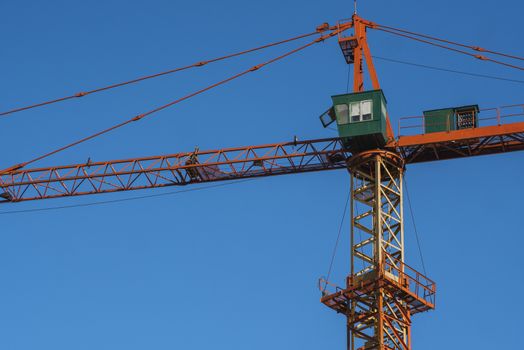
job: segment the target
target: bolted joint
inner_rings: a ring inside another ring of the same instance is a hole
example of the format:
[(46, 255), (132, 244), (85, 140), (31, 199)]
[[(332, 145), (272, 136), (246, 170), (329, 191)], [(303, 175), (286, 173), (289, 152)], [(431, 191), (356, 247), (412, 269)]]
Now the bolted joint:
[(325, 32), (323, 31), (329, 30), (330, 26), (327, 22), (324, 22), (324, 23), (316, 27), (316, 31), (319, 32)]
[(7, 192), (0, 193), (0, 197), (4, 199), (3, 201), (13, 201), (14, 198), (13, 197), (10, 193), (6, 191)]
[(365, 24), (367, 28), (375, 29), (378, 28), (379, 25), (373, 22), (369, 21), (368, 20)]

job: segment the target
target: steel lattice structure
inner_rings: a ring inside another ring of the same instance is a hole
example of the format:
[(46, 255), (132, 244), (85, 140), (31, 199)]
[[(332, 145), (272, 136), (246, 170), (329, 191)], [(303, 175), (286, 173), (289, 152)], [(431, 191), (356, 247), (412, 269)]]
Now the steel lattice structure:
[[(310, 140), (231, 148), (216, 150), (186, 152), (167, 155), (99, 162), (88, 162), (80, 164), (9, 171), (0, 175), (0, 185), (2, 202), (13, 202), (113, 192), (238, 179), (327, 170), (342, 169), (346, 167), (344, 161), (351, 156), (350, 150), (344, 147), (339, 137), (324, 139)], [(407, 164), (524, 150), (524, 123), (514, 123), (505, 125), (481, 127), (474, 129), (453, 131), (442, 133), (403, 136), (387, 145), (387, 150), (400, 154)]]
[(198, 151), (173, 154), (169, 155), (102, 162), (97, 162), (46, 168), (39, 168), (15, 171), (0, 175), (0, 188), (4, 191), (0, 196), (6, 201), (17, 202), (31, 200), (114, 192), (171, 186), (177, 186), (200, 183), (325, 170), (341, 169), (345, 168), (345, 159), (351, 154), (343, 146), (338, 138), (312, 140), (281, 143), (206, 151)]
[(404, 264), (403, 189), (402, 181), (405, 162), (397, 155), (387, 151), (370, 151), (355, 156), (348, 161), (348, 168), (351, 174), (351, 272), (347, 279), (345, 289), (338, 288), (330, 293), (325, 291), (321, 300), (324, 304), (347, 317), (348, 349), (390, 349), (407, 350), (411, 348), (411, 314), (435, 308), (435, 283)]
[(405, 136), (399, 137), (398, 141), (392, 143), (392, 147), (396, 147), (407, 163), (414, 163), (432, 161), (493, 154), (524, 150), (524, 122), (507, 124), (495, 126), (488, 126), (471, 129), (458, 130), (440, 133)]

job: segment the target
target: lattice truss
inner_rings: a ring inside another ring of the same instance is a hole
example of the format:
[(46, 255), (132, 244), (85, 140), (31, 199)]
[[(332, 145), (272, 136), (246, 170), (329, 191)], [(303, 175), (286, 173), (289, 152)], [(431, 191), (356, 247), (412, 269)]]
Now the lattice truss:
[(324, 170), (341, 169), (346, 167), (345, 161), (350, 155), (338, 138), (291, 142), (207, 151), (198, 151), (143, 158), (97, 162), (88, 161), (82, 164), (14, 171), (0, 175), (0, 197), (7, 201), (19, 201), (121, 191), (219, 181)]
[(350, 349), (409, 349), (410, 315), (405, 304), (391, 289), (383, 288), (378, 278), (383, 271), (391, 278), (398, 280), (398, 272), (403, 270), (404, 250), (402, 196), (402, 176), (403, 168), (401, 160), (397, 157), (385, 157), (381, 154), (373, 153), (360, 156), (350, 164), (351, 180), (352, 219), (351, 232), (351, 273), (348, 286), (354, 293), (354, 297), (349, 298), (348, 325)]
[(483, 155), (494, 154), (524, 150), (524, 132), (515, 132), (510, 134), (500, 135), (491, 135), (462, 140), (453, 140), (429, 143), (427, 144), (417, 144), (399, 147), (400, 152), (407, 163), (412, 163), (441, 160)]

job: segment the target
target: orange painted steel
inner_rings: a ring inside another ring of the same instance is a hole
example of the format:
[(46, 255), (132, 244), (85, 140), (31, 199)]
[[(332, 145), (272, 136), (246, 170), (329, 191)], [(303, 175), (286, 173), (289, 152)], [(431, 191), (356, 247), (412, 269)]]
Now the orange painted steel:
[[(346, 30), (339, 30), (338, 39), (341, 46), (345, 42), (352, 40), (356, 40), (356, 45), (354, 48), (354, 65), (353, 88), (353, 92), (361, 92), (365, 90), (365, 78), (363, 62), (365, 60), (369, 77), (374, 90), (380, 89), (380, 85), (377, 73), (374, 65), (373, 60), (367, 39), (367, 28), (378, 28), (376, 23), (363, 19), (356, 14), (349, 20), (343, 20), (338, 23), (339, 28), (343, 28), (347, 29), (352, 28), (354, 29), (354, 36), (345, 36), (341, 34)], [(389, 140), (394, 140), (394, 134), (389, 115), (386, 119), (386, 132)]]
[[(345, 161), (351, 154), (338, 138), (291, 142), (208, 151), (187, 152), (160, 156), (77, 164), (71, 165), (7, 171), (0, 176), (0, 187), (3, 191), (0, 196), (6, 202), (12, 202), (113, 192), (237, 179), (346, 168)], [(411, 136), (404, 136), (388, 144), (386, 148), (401, 154), (407, 164), (524, 150), (524, 122), (503, 125)]]
[[(350, 300), (375, 291), (379, 288), (387, 288), (392, 293), (398, 296), (402, 295), (402, 300), (406, 301), (406, 305), (411, 315), (427, 311), (435, 308), (436, 304), (436, 286), (435, 282), (409, 266), (390, 256), (384, 256), (380, 271), (375, 277), (368, 279), (353, 279), (351, 276), (346, 279), (346, 288), (342, 288), (328, 281), (321, 279), (319, 285), (323, 287), (321, 290), (323, 294), (321, 302), (341, 314), (347, 314), (348, 310), (348, 301)], [(393, 259), (395, 264), (388, 262), (387, 259)]]
[(332, 309), (344, 315), (346, 319), (348, 340), (347, 350), (373, 349), (380, 350), (390, 349), (399, 350), (408, 350), (412, 349), (411, 338), (411, 318), (414, 314), (432, 309), (435, 305), (436, 286), (434, 282), (405, 264), (405, 249), (403, 210), (403, 187), (404, 161), (398, 154), (384, 150), (372, 150), (355, 155), (347, 161), (348, 169), (351, 175), (350, 197), (351, 201), (350, 212), (351, 217), (350, 246), (350, 272), (344, 289), (338, 288), (333, 291), (321, 288), (322, 293), (321, 302)]
[(524, 150), (524, 123), (515, 123), (519, 125), (507, 125), (484, 127), (479, 130), (461, 130), (422, 135), (400, 137), (398, 143), (389, 144), (390, 149), (399, 152), (408, 164), (416, 163), (484, 155), (503, 153)]
[(0, 197), (6, 202), (15, 202), (92, 194), (117, 192), (141, 189), (183, 185), (248, 178), (337, 169), (346, 169), (345, 161), (350, 155), (338, 138), (334, 138), (253, 146), (206, 151), (199, 151), (173, 154), (169, 155), (102, 162), (91, 162), (80, 164), (14, 171), (0, 176)]
[[(454, 130), (445, 131), (431, 133), (399, 136), (397, 140), (389, 143), (386, 147), (400, 153), (407, 163), (413, 163), (449, 159), (472, 156), (492, 154), (524, 150), (524, 121), (507, 123), (508, 120), (524, 120), (524, 104), (515, 105), (484, 109), (480, 110), (479, 123), (484, 124), (493, 124), (473, 128)], [(403, 130), (415, 128), (423, 128), (425, 123), (424, 117), (408, 117), (399, 119), (399, 133)], [(407, 122), (414, 121), (418, 124), (401, 127), (402, 121)], [(490, 111), (492, 114), (485, 117)]]
[(399, 137), (397, 141), (388, 144), (388, 147), (402, 147), (413, 146), (446, 142), (455, 142), (473, 139), (509, 135), (520, 134), (524, 133), (524, 122), (515, 123), (491, 126), (480, 127), (468, 129), (454, 130), (416, 135), (404, 136)]
[[(347, 29), (348, 26), (340, 26), (310, 42), (292, 50), (247, 69), (227, 78), (196, 91), (163, 105), (136, 116), (95, 133), (76, 141), (43, 154), (23, 163), (17, 164), (3, 170), (0, 170), (0, 174), (3, 174), (26, 167), (26, 166), (80, 144), (130, 124), (151, 116), (159, 112), (203, 93), (232, 81), (262, 68), (285, 58), (307, 48), (339, 34)], [(319, 26), (318, 31), (329, 26), (325, 23), (324, 26)]]
[(435, 41), (437, 41), (457, 46), (470, 49), (479, 52), (483, 52), (501, 56), (517, 60), (524, 60), (524, 57), (514, 55), (500, 52), (492, 50), (477, 46), (464, 44), (458, 42), (440, 38), (433, 36), (428, 35), (414, 32), (406, 30), (388, 26), (380, 24), (376, 25), (381, 28), (384, 28), (407, 34), (413, 35), (421, 37)]
[(392, 34), (399, 36), (416, 41), (431, 45), (451, 51), (463, 54), (483, 61), (487, 61), (508, 67), (520, 70), (524, 70), (524, 67), (508, 63), (493, 59), (483, 55), (478, 54), (474, 54), (463, 50), (440, 44), (419, 38), (405, 34), (395, 31), (382, 28), (379, 25), (376, 29)]
[[(375, 323), (380, 328), (378, 339), (384, 338), (384, 328), (393, 330), (389, 337), (397, 346), (390, 347), (379, 341), (380, 346), (374, 349), (394, 349), (411, 350), (411, 317), (416, 314), (434, 309), (436, 304), (436, 283), (400, 261), (393, 264), (384, 259), (377, 274), (371, 274), (365, 278), (354, 279), (350, 276), (346, 280), (346, 287), (342, 288), (328, 282), (321, 280), (319, 285), (323, 285), (321, 302), (338, 313), (344, 315), (348, 318), (348, 331), (369, 342), (377, 342), (377, 337), (371, 336), (362, 330), (361, 324)], [(374, 298), (377, 292), (390, 302), (397, 312), (386, 312), (381, 308), (362, 311), (350, 317), (352, 313), (352, 303), (369, 304), (369, 300)], [(403, 336), (397, 333), (393, 323), (402, 325), (408, 334)], [(356, 344), (352, 344), (348, 349), (353, 349)]]

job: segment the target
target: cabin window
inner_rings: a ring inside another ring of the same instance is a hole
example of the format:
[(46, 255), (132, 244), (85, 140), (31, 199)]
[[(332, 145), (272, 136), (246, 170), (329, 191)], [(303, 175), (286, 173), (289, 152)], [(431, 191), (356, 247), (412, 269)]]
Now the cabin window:
[(368, 121), (372, 120), (372, 100), (367, 100), (351, 103), (350, 110), (350, 119), (351, 123), (357, 122)]
[(366, 100), (368, 101), (362, 101), (361, 104), (362, 121), (367, 121), (372, 120), (372, 101), (370, 100)]
[(360, 102), (355, 102), (357, 103), (351, 103), (351, 122), (359, 122), (360, 120)]
[(349, 123), (349, 117), (348, 110), (349, 108), (347, 104), (340, 104), (335, 106), (336, 110), (337, 120), (338, 118), (338, 124), (340, 125)]

